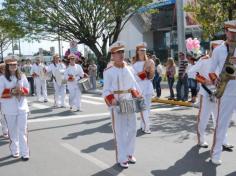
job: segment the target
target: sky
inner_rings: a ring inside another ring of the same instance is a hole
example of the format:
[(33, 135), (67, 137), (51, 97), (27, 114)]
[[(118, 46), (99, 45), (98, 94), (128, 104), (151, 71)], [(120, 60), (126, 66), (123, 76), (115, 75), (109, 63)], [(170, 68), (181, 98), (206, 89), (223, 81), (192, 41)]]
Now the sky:
[[(55, 53), (58, 53), (59, 49), (58, 47), (58, 43), (57, 41), (51, 42), (53, 41), (42, 40), (39, 42), (33, 41), (35, 42), (28, 42), (23, 39), (21, 39), (20, 42), (21, 50), (21, 54), (26, 55), (33, 55), (33, 54), (38, 52), (39, 50), (39, 48), (41, 48), (45, 50), (50, 51), (50, 47), (54, 47), (55, 49)], [(61, 51), (63, 54), (63, 56), (65, 52), (68, 48), (69, 50), (69, 43), (67, 42), (62, 42)], [(4, 52), (4, 55), (5, 57), (8, 53), (12, 53), (12, 46), (9, 46), (8, 50)], [(83, 53), (82, 54), (84, 53), (84, 47), (83, 45), (79, 45), (78, 48), (79, 51)], [(19, 50), (15, 50), (14, 53), (17, 54), (19, 53)], [(18, 45), (18, 42), (17, 43)]]

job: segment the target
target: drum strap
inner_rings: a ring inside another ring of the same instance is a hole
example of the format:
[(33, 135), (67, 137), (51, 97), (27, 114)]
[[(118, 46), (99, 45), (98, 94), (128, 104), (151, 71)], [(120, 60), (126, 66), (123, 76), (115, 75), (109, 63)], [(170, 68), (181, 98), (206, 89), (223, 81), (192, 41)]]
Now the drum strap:
[(113, 94), (122, 94), (131, 93), (131, 89), (127, 90), (119, 90), (113, 91)]

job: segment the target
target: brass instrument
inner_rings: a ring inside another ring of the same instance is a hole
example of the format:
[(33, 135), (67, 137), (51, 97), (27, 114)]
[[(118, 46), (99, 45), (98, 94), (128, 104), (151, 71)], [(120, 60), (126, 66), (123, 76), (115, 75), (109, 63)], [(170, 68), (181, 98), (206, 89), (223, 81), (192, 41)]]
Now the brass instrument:
[(234, 53), (236, 45), (236, 42), (231, 42), (233, 43), (226, 43), (226, 47), (227, 47), (228, 54), (226, 59), (222, 70), (219, 76), (220, 80), (216, 87), (216, 92), (215, 90), (214, 94), (216, 98), (221, 98), (223, 94), (226, 87), (226, 86), (230, 80), (235, 79), (235, 73), (236, 69), (232, 63), (230, 61), (231, 57), (235, 54)]

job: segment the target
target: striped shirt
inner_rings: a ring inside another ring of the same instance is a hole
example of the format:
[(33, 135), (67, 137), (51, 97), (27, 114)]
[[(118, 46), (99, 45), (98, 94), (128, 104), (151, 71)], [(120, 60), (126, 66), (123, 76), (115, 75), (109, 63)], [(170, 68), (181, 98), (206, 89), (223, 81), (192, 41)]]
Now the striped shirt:
[(184, 73), (185, 75), (186, 71), (188, 65), (188, 61), (186, 60), (180, 60), (179, 67), (179, 77), (182, 77)]

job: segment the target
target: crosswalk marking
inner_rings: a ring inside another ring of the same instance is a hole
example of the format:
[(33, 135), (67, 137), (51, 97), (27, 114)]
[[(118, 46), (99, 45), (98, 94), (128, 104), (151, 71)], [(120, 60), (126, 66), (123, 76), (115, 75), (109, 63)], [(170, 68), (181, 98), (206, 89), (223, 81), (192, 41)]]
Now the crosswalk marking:
[(106, 170), (106, 172), (112, 175), (119, 176), (126, 176), (125, 174), (121, 173), (118, 171), (112, 168), (107, 164), (100, 160), (96, 158), (91, 155), (84, 153), (83, 153), (78, 149), (71, 145), (67, 143), (61, 143), (61, 147), (62, 146), (66, 149), (75, 154), (91, 162), (96, 165), (103, 170)]
[(96, 100), (100, 101), (104, 101), (104, 98), (102, 97), (96, 97), (92, 96), (82, 95), (82, 98), (87, 98)]

